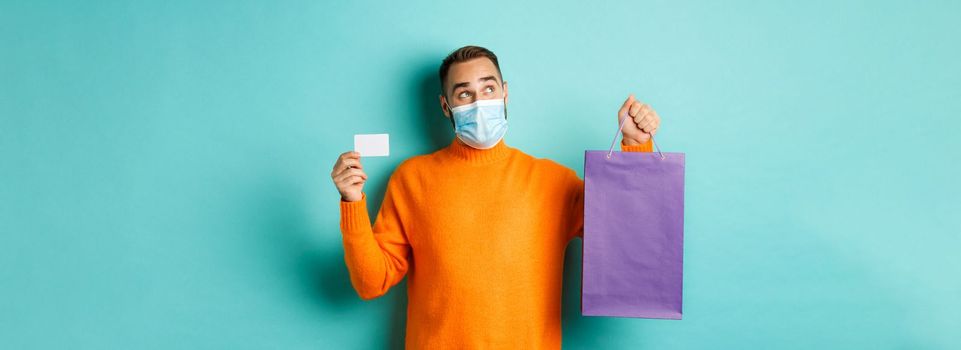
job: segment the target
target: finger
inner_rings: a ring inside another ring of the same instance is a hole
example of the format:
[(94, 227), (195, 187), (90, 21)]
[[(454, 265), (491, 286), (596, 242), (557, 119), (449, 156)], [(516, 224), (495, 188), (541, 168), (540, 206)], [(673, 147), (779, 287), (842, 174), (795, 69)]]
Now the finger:
[(647, 124), (641, 127), (640, 128), (642, 132), (647, 133), (649, 134), (650, 132), (653, 128), (651, 124)]
[(635, 117), (637, 116), (643, 106), (643, 104), (639, 102), (635, 101), (630, 107), (629, 112), (628, 112), (630, 116)]
[(342, 179), (352, 176), (360, 176), (364, 178), (365, 179), (367, 178), (367, 174), (362, 171), (362, 170), (354, 168), (350, 168), (342, 172), (339, 176), (339, 178)]
[(646, 132), (650, 130), (650, 128), (656, 125), (656, 120), (652, 117), (654, 116), (646, 116), (639, 125), (639, 128), (645, 131)]
[(639, 128), (647, 123), (652, 120), (653, 120), (652, 116), (649, 114), (641, 114), (634, 118), (636, 124), (637, 124)]
[(339, 159), (359, 159), (360, 157), (360, 153), (355, 151), (349, 151), (342, 153), (339, 157)]
[(344, 159), (341, 163), (342, 166), (346, 168), (354, 168), (363, 169), (362, 163), (361, 163), (360, 159), (356, 158), (347, 158), (349, 159)]
[(634, 100), (634, 96), (632, 93), (625, 101), (622, 105), (618, 112), (618, 119), (620, 120), (621, 117), (625, 116), (628, 111)]
[(341, 154), (338, 158), (336, 163), (340, 163), (348, 159), (355, 159), (359, 160), (360, 158), (360, 152), (350, 151), (349, 152), (345, 152)]
[(339, 175), (345, 170), (349, 168), (348, 167), (344, 165), (342, 160), (338, 160), (338, 161), (334, 166), (331, 172), (331, 177), (335, 178)]
[(359, 183), (365, 183), (367, 179), (363, 176), (359, 175), (350, 175), (343, 178), (336, 182), (336, 187), (339, 189), (345, 189), (352, 185), (355, 185)]
[(345, 152), (340, 154), (335, 162), (334, 167), (335, 171), (346, 159), (359, 159), (359, 153), (351, 151), (347, 152)]
[(653, 128), (656, 129), (659, 127), (661, 119), (660, 118), (657, 114), (657, 113), (652, 110), (651, 113), (650, 117), (651, 117), (653, 125)]
[(351, 168), (355, 168), (364, 169), (359, 159), (353, 158), (346, 158), (340, 160), (336, 163), (332, 172), (335, 175), (340, 173), (346, 169)]
[(657, 125), (656, 121), (652, 120), (649, 123), (645, 124), (642, 128), (643, 131), (649, 133), (657, 127)]
[(652, 109), (651, 109), (650, 105), (646, 104), (647, 103), (642, 103), (642, 105), (638, 113), (639, 116), (643, 116), (651, 113)]
[(366, 180), (367, 176), (362, 170), (354, 168), (349, 168), (341, 173), (335, 177), (335, 182), (342, 182), (343, 180), (344, 179), (354, 175), (361, 176)]
[(362, 184), (366, 182), (366, 179), (358, 175), (352, 175), (342, 180), (341, 185), (344, 186), (349, 186), (353, 185)]

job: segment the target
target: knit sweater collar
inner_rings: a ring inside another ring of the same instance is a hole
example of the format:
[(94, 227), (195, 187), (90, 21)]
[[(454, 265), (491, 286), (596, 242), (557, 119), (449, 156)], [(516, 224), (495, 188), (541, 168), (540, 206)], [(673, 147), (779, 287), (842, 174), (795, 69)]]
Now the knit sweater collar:
[(510, 154), (511, 148), (506, 145), (503, 138), (494, 146), (488, 149), (477, 149), (465, 144), (465, 143), (455, 136), (451, 144), (445, 149), (449, 155), (457, 159), (465, 161), (472, 164), (484, 164), (498, 161), (504, 159)]

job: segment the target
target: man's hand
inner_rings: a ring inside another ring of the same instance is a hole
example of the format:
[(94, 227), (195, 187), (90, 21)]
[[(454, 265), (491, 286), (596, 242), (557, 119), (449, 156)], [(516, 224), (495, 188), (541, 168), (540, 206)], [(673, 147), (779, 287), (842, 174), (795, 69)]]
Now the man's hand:
[(622, 144), (629, 146), (638, 145), (646, 142), (655, 134), (659, 126), (660, 119), (656, 112), (648, 105), (636, 100), (632, 93), (624, 103), (618, 112), (618, 126), (627, 117), (631, 118), (633, 122), (629, 121), (625, 124), (622, 130), (623, 137)]
[(362, 191), (363, 186), (367, 179), (367, 175), (363, 172), (360, 160), (360, 153), (356, 152), (346, 152), (340, 155), (333, 168), (331, 175), (334, 183), (341, 195), (343, 201), (352, 202), (361, 200), (363, 198)]

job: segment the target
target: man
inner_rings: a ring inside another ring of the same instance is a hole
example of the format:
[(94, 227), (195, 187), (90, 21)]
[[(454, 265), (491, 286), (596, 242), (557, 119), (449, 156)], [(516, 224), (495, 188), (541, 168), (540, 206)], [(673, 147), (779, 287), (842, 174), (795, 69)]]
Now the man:
[[(366, 195), (361, 191), (367, 179), (357, 152), (342, 153), (330, 173), (341, 196), (341, 227), (346, 261), (352, 284), (362, 299), (368, 300), (382, 295), (408, 275), (407, 349), (454, 349), (496, 348), (500, 349), (561, 348), (561, 297), (564, 251), (570, 239), (583, 236), (583, 181), (570, 169), (550, 160), (535, 158), (505, 144), (508, 87), (501, 74), (496, 55), (483, 47), (467, 46), (452, 52), (442, 63), (439, 71), (442, 92), (438, 100), (445, 116), (451, 120), (456, 136), (452, 144), (431, 154), (415, 156), (402, 162), (390, 177), (381, 207), (372, 228), (366, 209)], [(624, 125), (622, 151), (651, 151), (651, 139), (661, 120), (651, 107), (636, 100), (630, 95), (618, 111), (618, 126), (623, 117), (633, 119)]]

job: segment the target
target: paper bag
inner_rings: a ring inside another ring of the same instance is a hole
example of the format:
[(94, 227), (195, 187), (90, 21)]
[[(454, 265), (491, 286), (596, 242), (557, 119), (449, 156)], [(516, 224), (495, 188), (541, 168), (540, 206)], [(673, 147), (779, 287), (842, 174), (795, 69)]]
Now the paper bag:
[(682, 319), (682, 284), (685, 157), (682, 153), (585, 151), (585, 178), (582, 295), (582, 314), (586, 316), (610, 316), (667, 319)]

